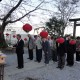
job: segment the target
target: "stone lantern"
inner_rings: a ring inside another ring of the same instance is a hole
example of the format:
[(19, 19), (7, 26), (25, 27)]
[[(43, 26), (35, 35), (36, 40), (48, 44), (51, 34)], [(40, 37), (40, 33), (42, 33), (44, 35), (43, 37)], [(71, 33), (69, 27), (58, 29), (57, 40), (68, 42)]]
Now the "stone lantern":
[(0, 80), (4, 80), (4, 67), (6, 55), (5, 55), (2, 53), (0, 53)]
[(0, 54), (0, 64), (5, 64), (5, 61), (6, 55), (5, 55), (1, 53)]

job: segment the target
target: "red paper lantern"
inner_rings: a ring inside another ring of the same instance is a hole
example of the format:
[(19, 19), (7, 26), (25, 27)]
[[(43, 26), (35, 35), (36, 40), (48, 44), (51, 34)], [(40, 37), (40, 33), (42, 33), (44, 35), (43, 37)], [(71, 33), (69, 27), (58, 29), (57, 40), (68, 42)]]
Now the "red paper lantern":
[(71, 40), (70, 39), (69, 44), (73, 45), (77, 43), (76, 42), (75, 40)]
[(17, 35), (13, 35), (13, 38), (17, 37), (15, 36)]
[(48, 34), (49, 33), (45, 31), (41, 31), (43, 32), (40, 32), (40, 36), (43, 38), (47, 38)]
[(6, 32), (6, 36), (9, 36), (8, 32), (7, 34)]
[(30, 24), (27, 24), (23, 25), (23, 30), (27, 32), (31, 31), (32, 30), (32, 26)]
[(27, 38), (24, 38), (24, 41), (27, 41)]
[(61, 38), (56, 39), (56, 42), (61, 44), (62, 43), (65, 41), (64, 38), (60, 37)]

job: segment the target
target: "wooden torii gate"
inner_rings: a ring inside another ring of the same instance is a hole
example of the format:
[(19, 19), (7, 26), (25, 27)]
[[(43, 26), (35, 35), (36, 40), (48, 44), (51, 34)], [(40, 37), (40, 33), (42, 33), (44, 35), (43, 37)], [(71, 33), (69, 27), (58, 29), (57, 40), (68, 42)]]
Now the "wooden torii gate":
[(75, 39), (76, 30), (76, 26), (80, 26), (80, 24), (77, 24), (77, 21), (80, 21), (80, 18), (76, 18), (74, 19), (69, 19), (70, 22), (74, 22), (73, 32), (73, 36)]

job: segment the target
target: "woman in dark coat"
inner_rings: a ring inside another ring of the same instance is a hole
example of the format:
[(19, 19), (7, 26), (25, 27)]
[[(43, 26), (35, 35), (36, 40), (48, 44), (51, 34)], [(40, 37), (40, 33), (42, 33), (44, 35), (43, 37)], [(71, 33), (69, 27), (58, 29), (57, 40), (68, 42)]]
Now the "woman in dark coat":
[(67, 50), (67, 66), (73, 66), (74, 64), (74, 54), (76, 50), (76, 44), (74, 40), (69, 39), (68, 41), (67, 39), (67, 46), (66, 44)]

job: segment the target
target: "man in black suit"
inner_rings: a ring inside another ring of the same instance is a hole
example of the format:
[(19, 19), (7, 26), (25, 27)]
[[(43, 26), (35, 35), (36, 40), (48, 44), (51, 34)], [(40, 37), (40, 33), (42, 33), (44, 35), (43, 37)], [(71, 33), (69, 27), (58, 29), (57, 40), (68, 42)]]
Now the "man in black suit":
[(57, 51), (58, 63), (58, 67), (57, 68), (63, 69), (65, 65), (65, 55), (66, 51), (65, 46), (65, 41), (62, 43), (56, 42)]
[(17, 36), (17, 40), (18, 40), (16, 45), (13, 46), (16, 47), (16, 51), (18, 63), (18, 67), (16, 68), (20, 69), (24, 67), (23, 60), (24, 48), (24, 42), (21, 38), (21, 35), (19, 33)]

